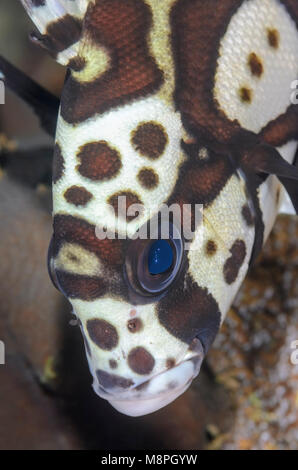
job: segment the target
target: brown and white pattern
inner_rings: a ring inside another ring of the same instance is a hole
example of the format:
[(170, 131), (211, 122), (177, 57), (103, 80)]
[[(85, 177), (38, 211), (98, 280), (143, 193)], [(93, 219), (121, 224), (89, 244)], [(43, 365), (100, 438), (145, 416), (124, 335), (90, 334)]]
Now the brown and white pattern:
[[(148, 413), (164, 406), (182, 393), (199, 371), (203, 356), (211, 345), (244, 278), (251, 261), (258, 253), (269, 234), (281, 203), (281, 185), (276, 176), (261, 176), (249, 167), (246, 156), (255, 150), (264, 158), (261, 145), (266, 143), (278, 149), (285, 160), (292, 164), (297, 147), (298, 110), (290, 101), (292, 81), (298, 78), (298, 7), (295, 0), (91, 0), (21, 0), (39, 31), (33, 38), (70, 69), (63, 90), (57, 128), (53, 170), (54, 232), (50, 266), (54, 271), (57, 285), (70, 301), (80, 321), (95, 391), (122, 412), (135, 416)], [(192, 217), (195, 204), (204, 204), (203, 224), (197, 227), (188, 252), (184, 253), (183, 268), (164, 296), (143, 299), (133, 294), (124, 268), (129, 239), (101, 239), (96, 238), (96, 226), (131, 236), (164, 204), (189, 204)], [(119, 196), (125, 196), (127, 207), (141, 203), (144, 209), (138, 214), (119, 218)]]

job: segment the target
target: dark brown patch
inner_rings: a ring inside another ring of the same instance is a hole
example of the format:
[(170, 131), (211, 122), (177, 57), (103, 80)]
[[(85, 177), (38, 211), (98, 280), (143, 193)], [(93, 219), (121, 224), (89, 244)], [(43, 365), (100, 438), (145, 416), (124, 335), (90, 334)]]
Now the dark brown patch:
[(56, 273), (60, 289), (66, 297), (70, 298), (79, 299), (87, 301), (91, 301), (104, 296), (107, 292), (108, 287), (105, 279), (101, 278), (97, 278), (80, 275), (57, 270)]
[(153, 189), (157, 187), (159, 181), (159, 177), (158, 176), (153, 169), (148, 168), (145, 168), (141, 169), (137, 176), (138, 179), (140, 183), (144, 188), (149, 189)]
[(54, 231), (55, 235), (54, 240), (54, 247), (53, 256), (56, 256), (61, 246), (64, 242), (80, 244), (84, 248), (97, 255), (101, 261), (109, 265), (109, 267), (118, 266), (122, 266), (124, 259), (124, 240), (106, 238), (100, 241), (96, 236), (96, 227), (82, 219), (68, 215), (55, 215), (54, 220)]
[(64, 198), (70, 203), (76, 206), (84, 206), (92, 199), (93, 195), (83, 187), (75, 186), (71, 186), (73, 187), (68, 188), (64, 194)]
[[(135, 193), (128, 191), (124, 191), (115, 194), (110, 197), (107, 202), (112, 206), (114, 210), (117, 217), (121, 217), (126, 214), (126, 222), (130, 222), (136, 218), (141, 214), (137, 212), (135, 215), (128, 215), (127, 212), (130, 207), (135, 204), (142, 205), (142, 201)], [(122, 201), (119, 206), (119, 197), (125, 197), (124, 203), (122, 208)]]
[(297, 140), (298, 116), (298, 106), (293, 104), (288, 109), (285, 113), (280, 116), (275, 120), (270, 122), (263, 130), (261, 134), (261, 139), (262, 139), (269, 144), (275, 147), (279, 147), (285, 144), (291, 140)]
[(112, 369), (116, 369), (118, 366), (117, 361), (113, 360), (115, 359), (111, 359), (109, 360), (109, 364), (111, 368)]
[(271, 48), (278, 49), (279, 47), (280, 39), (280, 35), (277, 29), (272, 28), (267, 30), (267, 36), (268, 42)]
[(208, 240), (205, 247), (205, 251), (208, 256), (212, 256), (216, 254), (217, 250), (217, 246), (214, 240)]
[(122, 166), (120, 155), (118, 151), (110, 147), (108, 143), (104, 141), (97, 142), (88, 143), (80, 147), (77, 156), (81, 163), (76, 167), (81, 175), (92, 180), (97, 181), (109, 180), (116, 176)]
[(143, 324), (141, 320), (142, 319), (137, 318), (133, 318), (135, 319), (132, 319), (127, 322), (127, 326), (128, 330), (132, 333), (135, 333), (141, 331), (143, 328)]
[(39, 34), (38, 32), (34, 32), (33, 39), (40, 44), (39, 45), (48, 50), (51, 54), (55, 56), (75, 43), (80, 40), (82, 28), (82, 24), (80, 20), (66, 13), (66, 15), (48, 24), (46, 31), (44, 35)]
[(261, 60), (254, 52), (250, 54), (248, 58), (248, 65), (251, 71), (252, 75), (258, 77), (259, 79), (262, 75), (264, 71), (262, 60)]
[(246, 254), (246, 246), (243, 240), (236, 240), (230, 250), (231, 256), (226, 262), (223, 269), (223, 272), (226, 283), (230, 285), (234, 283), (237, 278), (240, 269), (244, 261)]
[(156, 159), (160, 157), (163, 153), (166, 147), (168, 141), (168, 137), (166, 132), (161, 124), (153, 122), (147, 122), (139, 125), (137, 129), (132, 132), (131, 142), (134, 147), (140, 154), (144, 156), (152, 159)]
[(139, 97), (144, 97), (152, 93), (160, 87), (163, 81), (163, 75), (150, 53), (148, 45), (148, 34), (152, 21), (152, 15), (150, 7), (143, 2), (136, 0), (98, 0), (90, 2), (84, 19), (85, 28), (88, 33), (88, 38), (95, 46), (104, 47), (112, 59), (110, 68), (98, 78), (89, 83), (82, 84), (70, 75), (66, 81), (61, 100), (61, 113), (63, 118), (70, 123), (82, 122), (98, 113), (102, 113), (110, 109), (130, 102)]
[[(217, 0), (213, 1), (199, 0), (178, 0), (171, 11), (171, 23), (173, 34), (173, 50), (175, 51), (176, 73), (175, 103), (182, 114), (183, 123), (187, 130), (196, 135), (200, 133), (203, 137), (221, 142), (228, 142), (242, 130), (238, 122), (229, 120), (221, 110), (219, 105), (214, 98), (214, 82), (217, 65), (220, 42), (226, 31), (232, 17), (240, 5), (239, 0)], [(196, 51), (194, 54), (194, 46)]]
[(183, 143), (182, 146), (189, 158), (181, 167), (180, 176), (173, 195), (170, 200), (170, 204), (180, 201), (185, 204), (192, 204), (192, 213), (196, 204), (202, 204), (207, 207), (219, 194), (224, 187), (234, 171), (230, 161), (225, 155), (220, 154), (208, 149), (209, 157), (207, 160), (201, 160), (197, 158), (199, 146), (196, 144), (187, 144)]
[(242, 211), (241, 211), (243, 218), (248, 226), (253, 226), (254, 224), (254, 218), (252, 214), (251, 210), (247, 204), (246, 204), (242, 207)]
[(60, 146), (57, 142), (54, 147), (53, 162), (52, 179), (55, 184), (63, 175), (65, 167), (64, 160)]
[(173, 368), (176, 364), (176, 360), (173, 358), (168, 358), (166, 361), (166, 367), (169, 369)]
[(239, 95), (240, 99), (243, 103), (247, 103), (247, 104), (252, 102), (252, 96), (253, 94), (252, 90), (246, 87), (241, 87), (239, 90)]
[(87, 320), (87, 329), (90, 337), (93, 342), (100, 348), (104, 350), (108, 350), (109, 351), (113, 349), (117, 346), (119, 340), (118, 335), (116, 328), (105, 320), (97, 319)]
[(86, 64), (86, 62), (85, 58), (80, 56), (76, 56), (69, 60), (68, 64), (66, 65), (74, 71), (77, 72), (79, 72), (83, 70)]
[(129, 352), (128, 359), (128, 363), (131, 369), (135, 372), (140, 375), (146, 375), (151, 373), (155, 365), (155, 361), (153, 357), (145, 348), (141, 347), (136, 347)]
[(190, 278), (186, 277), (185, 282), (188, 284), (180, 283), (176, 288), (175, 295), (163, 297), (158, 304), (158, 314), (159, 320), (163, 327), (171, 334), (182, 341), (190, 345), (197, 336), (203, 345), (206, 352), (214, 340), (219, 329), (221, 316), (217, 303), (213, 297), (206, 288), (202, 288), (192, 282)]
[(99, 383), (104, 389), (121, 388), (126, 389), (134, 385), (133, 381), (129, 379), (127, 379), (118, 375), (108, 373), (102, 370), (97, 370), (96, 373)]

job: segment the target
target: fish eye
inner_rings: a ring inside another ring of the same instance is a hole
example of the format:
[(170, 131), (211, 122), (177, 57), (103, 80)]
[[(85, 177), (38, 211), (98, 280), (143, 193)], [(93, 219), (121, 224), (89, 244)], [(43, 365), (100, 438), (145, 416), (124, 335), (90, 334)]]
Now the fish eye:
[(177, 228), (172, 224), (170, 224), (167, 238), (158, 237), (158, 239), (150, 240), (145, 240), (137, 239), (132, 241), (128, 249), (125, 266), (125, 273), (128, 281), (133, 290), (145, 297), (151, 297), (162, 294), (171, 286), (181, 269), (183, 260), (184, 248), (183, 240)]
[(170, 269), (172, 265), (174, 257), (174, 252), (173, 248), (168, 241), (160, 239), (156, 241), (151, 245), (148, 256), (148, 270), (151, 275), (155, 275), (164, 273)]

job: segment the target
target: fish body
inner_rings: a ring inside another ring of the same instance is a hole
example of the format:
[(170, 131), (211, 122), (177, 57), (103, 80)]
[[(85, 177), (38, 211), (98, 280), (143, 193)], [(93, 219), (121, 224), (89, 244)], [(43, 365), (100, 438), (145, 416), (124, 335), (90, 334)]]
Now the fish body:
[[(53, 177), (53, 236), (49, 252), (49, 266), (53, 282), (70, 301), (81, 327), (95, 392), (125, 414), (137, 416), (152, 412), (168, 404), (185, 391), (199, 372), (201, 364), (217, 333), (248, 271), (269, 235), (282, 202), (286, 188), (295, 206), (297, 199), (297, 171), (294, 165), (298, 139), (298, 110), (293, 101), (293, 84), (298, 77), (298, 4), (295, 0), (112, 0), (21, 0), (39, 31), (32, 37), (68, 69), (61, 99), (55, 142)], [(187, 217), (181, 221), (182, 236), (175, 238), (176, 222), (169, 218), (166, 223), (169, 228), (168, 243), (172, 252), (171, 262), (164, 271), (158, 265), (163, 248), (155, 240), (136, 238), (135, 234), (155, 219), (159, 238), (162, 221), (156, 219), (162, 205), (186, 209)], [(198, 203), (203, 207), (200, 223), (196, 223), (195, 216)], [(190, 220), (191, 234), (185, 237), (186, 220)], [(157, 273), (149, 269), (149, 263), (157, 261)]]

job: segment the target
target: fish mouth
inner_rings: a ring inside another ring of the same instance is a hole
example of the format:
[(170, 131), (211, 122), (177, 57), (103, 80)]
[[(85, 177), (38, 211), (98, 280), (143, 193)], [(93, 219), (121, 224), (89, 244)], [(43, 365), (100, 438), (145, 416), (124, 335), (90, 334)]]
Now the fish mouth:
[(193, 380), (199, 373), (204, 357), (204, 352), (201, 342), (197, 341), (195, 350), (190, 351), (185, 359), (174, 367), (161, 372), (155, 375), (146, 381), (124, 392), (113, 395), (104, 393), (95, 386), (94, 389), (97, 394), (108, 401), (116, 410), (128, 416), (135, 417), (143, 416), (157, 411), (171, 403), (186, 391), (191, 384)]

